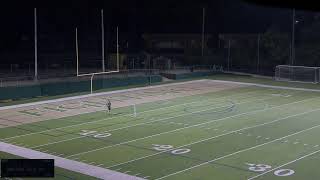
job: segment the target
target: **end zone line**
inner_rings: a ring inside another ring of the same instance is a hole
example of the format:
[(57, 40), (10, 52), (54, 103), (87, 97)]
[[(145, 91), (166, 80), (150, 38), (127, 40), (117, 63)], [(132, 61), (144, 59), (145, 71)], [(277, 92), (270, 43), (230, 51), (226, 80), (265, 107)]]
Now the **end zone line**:
[(213, 159), (209, 161), (193, 166), (180, 171), (175, 172), (159, 178), (155, 179), (156, 180), (164, 179), (165, 178), (188, 171), (195, 168), (211, 163), (228, 157), (244, 152), (261, 147), (265, 145), (267, 145), (278, 141), (295, 135), (300, 134), (313, 129), (318, 128), (320, 127), (320, 123), (319, 125), (314, 126), (310, 128), (305, 129), (292, 134), (286, 135), (288, 136), (281, 137), (277, 139), (261, 144), (249, 148), (243, 149), (241, 150), (224, 156), (218, 157), (220, 158)]
[(284, 164), (272, 169), (265, 172), (257, 175), (248, 179), (248, 180), (252, 180), (257, 178), (266, 174), (274, 171), (285, 166), (292, 164), (303, 159), (318, 153), (320, 152), (320, 150), (316, 150), (318, 151), (315, 151), (306, 155), (303, 156), (294, 160)]
[(137, 161), (139, 160), (148, 158), (154, 156), (164, 153), (181, 148), (182, 148), (196, 144), (221, 137), (235, 133), (245, 130), (252, 129), (258, 127), (259, 127), (277, 122), (293, 117), (299, 116), (320, 110), (320, 108), (315, 110), (314, 110), (297, 114), (285, 117), (268, 122), (264, 123), (258, 125), (245, 127), (240, 129), (231, 131), (227, 133), (222, 134), (204, 139), (187, 144), (177, 147), (173, 149), (168, 150), (159, 152), (142, 157), (138, 158), (125, 162), (114, 165), (107, 167), (108, 168), (113, 168), (117, 166), (126, 164)]
[[(15, 136), (10, 137), (2, 139), (0, 139), (1, 140), (8, 140), (21, 137), (27, 136), (31, 135), (36, 134), (58, 130), (73, 127), (79, 126), (87, 124), (90, 124), (103, 121), (112, 119), (122, 117), (128, 116), (132, 116), (132, 114), (126, 114), (124, 115), (107, 118), (102, 119), (94, 121), (86, 122), (78, 124), (67, 126), (51, 129), (37, 132), (26, 134)], [(203, 102), (220, 99), (225, 98), (230, 96), (224, 96), (226, 97), (219, 98), (215, 98), (198, 101), (196, 101), (188, 103), (179, 104), (171, 106), (162, 107), (162, 108), (153, 109), (145, 111), (139, 112), (139, 114), (141, 114), (154, 111), (161, 110), (178, 106), (184, 106), (189, 104), (193, 104)], [(240, 93), (236, 95), (248, 94), (248, 92), (244, 93)], [(128, 126), (126, 127), (130, 127), (132, 126)], [(232, 96), (234, 95), (229, 95)], [(149, 121), (152, 122), (154, 121)]]

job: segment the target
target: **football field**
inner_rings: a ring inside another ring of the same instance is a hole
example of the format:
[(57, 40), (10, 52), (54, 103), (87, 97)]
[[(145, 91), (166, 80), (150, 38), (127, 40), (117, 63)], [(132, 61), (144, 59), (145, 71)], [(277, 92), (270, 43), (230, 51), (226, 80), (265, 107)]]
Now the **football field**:
[[(103, 110), (92, 112), (85, 112), (73, 115), (29, 123), (11, 125), (0, 129), (0, 142), (11, 144), (56, 156), (146, 179), (191, 180), (290, 180), (312, 180), (319, 179), (320, 175), (318, 168), (320, 161), (320, 92), (315, 92), (290, 88), (279, 88), (245, 85), (241, 86), (212, 91), (208, 90), (202, 93), (160, 99), (150, 102), (136, 103), (137, 97), (133, 97), (132, 103), (114, 108), (110, 114)], [(28, 116), (39, 116), (35, 113), (29, 113)], [(145, 93), (152, 97), (152, 91)], [(170, 96), (170, 94), (162, 94), (161, 97)], [(183, 92), (183, 88), (178, 89)]]

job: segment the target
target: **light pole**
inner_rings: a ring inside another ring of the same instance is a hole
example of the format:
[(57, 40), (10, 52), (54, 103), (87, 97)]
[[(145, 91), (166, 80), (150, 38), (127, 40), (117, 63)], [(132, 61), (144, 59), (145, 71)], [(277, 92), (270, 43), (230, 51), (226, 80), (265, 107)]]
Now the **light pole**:
[(292, 18), (292, 43), (291, 50), (292, 48), (291, 53), (291, 63), (292, 67), (294, 65), (295, 57), (295, 26), (296, 22), (295, 17), (295, 9), (293, 9)]
[(38, 80), (38, 56), (37, 41), (38, 41), (37, 38), (37, 10), (38, 9), (34, 8), (34, 48), (35, 46), (34, 51), (34, 66), (35, 64), (34, 71), (34, 80)]

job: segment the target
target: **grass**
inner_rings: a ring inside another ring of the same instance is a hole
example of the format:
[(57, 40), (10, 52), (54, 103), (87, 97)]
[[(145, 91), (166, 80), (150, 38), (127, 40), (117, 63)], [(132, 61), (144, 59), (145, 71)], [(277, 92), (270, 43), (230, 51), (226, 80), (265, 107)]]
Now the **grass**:
[[(57, 167), (55, 167), (55, 178), (40, 178), (44, 180), (46, 179), (50, 180), (52, 179), (67, 180), (82, 179), (92, 180), (96, 179), (89, 176), (83, 175), (79, 173), (77, 173), (70, 171)], [(4, 152), (0, 152), (0, 159), (18, 159), (22, 158), (11, 154), (9, 154)], [(39, 178), (28, 178), (28, 180), (39, 180)], [(0, 178), (0, 179), (4, 179), (2, 178)]]
[[(28, 148), (55, 154), (63, 154), (63, 157), (87, 163), (102, 164), (105, 168), (149, 179), (202, 179), (220, 179), (227, 180), (250, 179), (250, 178), (267, 180), (288, 179), (292, 180), (305, 179), (320, 179), (320, 173), (317, 168), (320, 146), (320, 142), (318, 138), (320, 134), (320, 102), (319, 93), (313, 92), (286, 90), (254, 87), (245, 87), (216, 92), (179, 98), (168, 101), (161, 101), (137, 105), (138, 115), (133, 118), (130, 107), (119, 108), (113, 110), (111, 115), (101, 112), (92, 113), (1, 129), (0, 134), (0, 141), (20, 145)], [(235, 80), (228, 76), (219, 78)]]

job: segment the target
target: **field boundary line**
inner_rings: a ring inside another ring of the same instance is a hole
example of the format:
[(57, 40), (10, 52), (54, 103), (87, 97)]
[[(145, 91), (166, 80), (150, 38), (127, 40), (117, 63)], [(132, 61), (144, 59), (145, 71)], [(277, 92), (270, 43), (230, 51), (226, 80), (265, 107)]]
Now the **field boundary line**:
[[(316, 92), (320, 92), (320, 90), (316, 89), (304, 88), (292, 87), (280, 86), (268, 85), (256, 83), (252, 83), (240, 82), (233, 81), (217, 80), (212, 80), (210, 81), (216, 82), (227, 83), (243, 85), (253, 86), (262, 87), (277, 89), (295, 90), (302, 91)], [(210, 80), (209, 78), (208, 80)]]
[[(186, 127), (164, 132), (148, 136), (140, 138), (134, 140), (130, 140), (130, 142), (126, 141), (118, 144), (112, 145), (110, 146), (115, 146), (132, 142), (139, 140), (148, 138), (159, 135), (177, 131), (180, 130), (193, 127), (198, 126), (209, 123), (210, 122), (215, 122), (213, 121), (209, 121), (205, 123), (202, 123)], [(216, 107), (202, 110), (189, 113), (187, 113), (175, 116), (164, 118), (156, 120), (157, 123), (158, 122), (166, 120), (184, 116), (194, 114), (211, 110), (225, 107), (229, 107), (227, 106), (218, 106), (220, 107)], [(50, 143), (33, 147), (30, 148), (36, 148), (58, 143), (76, 139), (84, 138), (87, 136), (81, 136), (79, 137), (73, 138), (64, 140), (57, 142)], [(235, 103), (235, 105), (243, 104), (252, 102), (256, 101), (260, 101), (269, 99), (273, 99), (271, 98), (265, 98), (261, 99), (258, 99), (253, 101), (249, 101), (240, 103)], [(111, 130), (107, 131), (104, 132), (113, 132), (113, 131), (122, 129), (124, 128), (119, 128)], [(137, 124), (136, 125), (136, 126), (141, 125), (143, 124)], [(151, 121), (151, 122), (155, 122), (156, 121)], [(144, 123), (144, 124), (148, 124), (149, 123)], [(220, 119), (215, 120), (216, 121)], [(132, 127), (134, 126), (129, 126)], [(123, 127), (126, 128), (128, 127)], [(104, 148), (106, 148), (105, 146)]]
[(54, 159), (55, 161), (55, 166), (65, 169), (80, 173), (86, 175), (94, 177), (99, 179), (118, 180), (145, 180), (142, 178), (122, 173), (107, 169), (92, 165), (67, 159), (57, 156), (45, 153), (14, 145), (5, 143), (4, 142), (0, 142), (0, 151), (6, 152), (14, 155), (30, 159)]
[(173, 149), (168, 150), (159, 152), (146, 156), (138, 158), (125, 162), (110, 166), (107, 168), (112, 168), (121, 165), (126, 164), (137, 161), (139, 160), (148, 158), (154, 156), (164, 153), (181, 148), (182, 148), (196, 144), (221, 137), (239, 132), (245, 130), (251, 129), (262, 126), (267, 125), (284, 120), (290, 118), (294, 117), (299, 116), (317, 111), (319, 111), (320, 109), (320, 108), (310, 111), (301, 113), (285, 117), (281, 118), (268, 122), (252, 126), (245, 127), (240, 129), (231, 131), (227, 133), (222, 134), (204, 139), (200, 140), (187, 144), (179, 146)]
[(262, 176), (266, 174), (274, 171), (285, 166), (289, 165), (301, 160), (313, 155), (319, 153), (320, 151), (320, 150), (316, 150), (318, 151), (315, 151), (311, 153), (308, 154), (296, 159), (281, 165), (276, 167), (277, 168), (274, 168), (270, 170), (266, 171), (263, 173), (257, 175), (248, 179), (248, 180), (252, 180)]
[(30, 106), (46, 104), (51, 103), (61, 102), (70, 100), (79, 99), (90, 97), (93, 97), (103, 95), (108, 95), (118, 93), (126, 92), (130, 92), (138, 90), (143, 90), (153, 88), (161, 87), (165, 87), (174, 85), (187, 84), (197, 82), (208, 81), (204, 79), (200, 80), (198, 80), (183, 82), (174, 83), (159, 85), (149, 86), (145, 87), (133, 88), (121, 90), (110, 91), (106, 92), (96, 93), (84, 95), (68, 97), (60, 98), (51, 100), (47, 100), (43, 101), (29, 103), (14, 105), (12, 105), (0, 107), (0, 110), (14, 109), (15, 108), (26, 107)]
[(156, 179), (154, 180), (158, 180), (166, 178), (174, 175), (179, 174), (183, 172), (188, 171), (195, 168), (220, 160), (237, 154), (261, 147), (265, 145), (267, 145), (278, 141), (289, 137), (293, 136), (309, 131), (313, 129), (318, 128), (320, 127), (320, 123), (319, 125), (313, 126), (309, 128), (296, 132), (292, 134), (287, 135), (273, 140), (268, 142), (264, 143), (254, 146), (253, 146), (249, 148), (243, 149), (227, 155), (216, 158), (200, 164), (193, 166), (190, 167), (183, 170), (178, 171), (167, 175)]
[[(0, 139), (1, 140), (5, 140), (17, 138), (31, 135), (36, 134), (58, 130), (73, 127), (78, 126), (95, 123), (100, 122), (107, 120), (118, 118), (121, 117), (130, 116), (133, 114), (127, 114), (123, 115), (106, 118), (101, 119), (94, 121), (86, 122), (72, 125), (68, 126), (65, 126), (57, 128), (50, 129), (42, 131), (31, 133), (15, 136), (10, 137), (2, 139)], [(140, 112), (137, 114), (143, 114), (149, 112), (160, 110), (161, 110), (178, 106), (183, 106), (191, 104), (199, 103), (202, 102), (215, 100), (223, 98), (226, 98), (230, 96), (224, 96), (226, 97), (208, 99), (207, 100), (195, 101), (188, 103), (177, 104), (177, 105), (163, 107)], [(244, 93), (240, 93), (236, 95), (248, 94), (248, 92)], [(251, 91), (254, 92), (256, 91)], [(234, 95), (229, 95), (232, 96)], [(149, 121), (152, 122), (154, 121)]]

